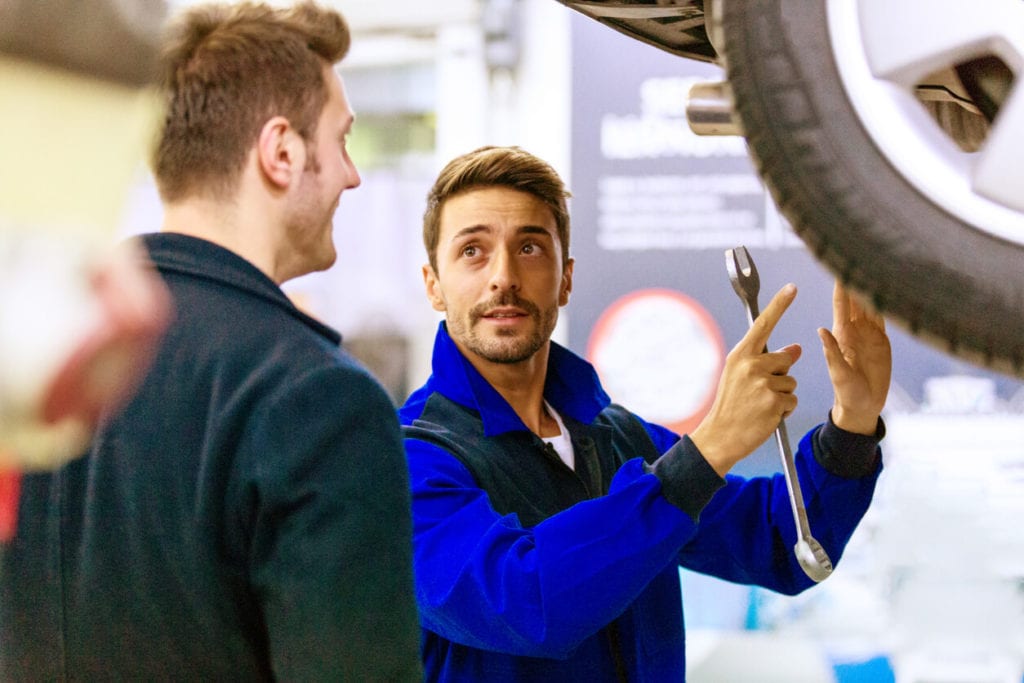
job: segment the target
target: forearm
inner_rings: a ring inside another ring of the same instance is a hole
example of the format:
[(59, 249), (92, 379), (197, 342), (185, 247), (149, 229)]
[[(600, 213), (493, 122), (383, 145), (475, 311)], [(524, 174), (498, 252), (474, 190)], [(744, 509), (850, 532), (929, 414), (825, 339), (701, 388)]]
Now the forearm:
[(882, 468), (881, 451), (878, 444), (885, 432), (884, 423), (878, 419), (875, 434), (871, 436), (843, 431), (829, 421), (806, 435), (800, 442), (801, 459), (798, 466), (809, 523), (816, 538), (824, 544), (834, 562), (839, 560), (848, 542), (869, 506)]
[[(686, 567), (730, 581), (757, 585), (786, 594), (793, 594), (814, 585), (799, 567), (792, 550), (796, 542), (796, 530), (784, 477), (780, 474), (750, 479), (726, 476), (727, 485), (715, 495), (702, 514), (700, 528), (680, 557)], [(870, 503), (880, 469), (875, 438), (844, 433), (833, 426), (812, 429), (798, 443), (795, 455), (798, 476), (812, 532), (834, 562), (838, 562), (849, 539)]]
[(645, 466), (646, 470), (655, 475), (661, 482), (664, 496), (674, 505), (691, 517), (695, 523), (699, 521), (700, 513), (718, 490), (727, 484), (710, 465), (690, 438), (685, 436), (670, 448), (655, 462)]
[(881, 418), (875, 418), (871, 434), (840, 429), (829, 414), (829, 420), (813, 432), (813, 454), (815, 459), (827, 472), (843, 478), (854, 479), (869, 475), (879, 467), (881, 455), (878, 445), (885, 435), (885, 426)]

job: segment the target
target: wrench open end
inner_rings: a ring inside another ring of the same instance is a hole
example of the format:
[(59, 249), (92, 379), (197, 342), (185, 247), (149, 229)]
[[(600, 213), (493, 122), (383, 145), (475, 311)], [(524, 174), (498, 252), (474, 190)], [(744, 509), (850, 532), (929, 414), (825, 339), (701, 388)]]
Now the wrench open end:
[(754, 265), (754, 261), (752, 261), (750, 252), (746, 251), (746, 247), (739, 246), (732, 249), (725, 249), (725, 266), (729, 273), (729, 280), (732, 281), (734, 287), (742, 280), (749, 279), (753, 281), (756, 289), (759, 288), (758, 275), (758, 270)]
[(759, 277), (756, 267), (745, 246), (739, 246), (725, 251), (726, 266), (732, 286), (739, 297), (747, 306), (752, 319), (757, 317), (759, 313), (757, 300), (760, 286)]

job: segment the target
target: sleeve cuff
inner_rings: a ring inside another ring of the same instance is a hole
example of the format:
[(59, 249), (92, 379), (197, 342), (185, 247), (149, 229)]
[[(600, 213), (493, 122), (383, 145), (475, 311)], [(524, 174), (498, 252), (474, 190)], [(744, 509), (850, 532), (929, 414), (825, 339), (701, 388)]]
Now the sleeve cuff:
[(725, 486), (726, 482), (707, 462), (696, 446), (688, 436), (684, 436), (652, 464), (643, 464), (646, 471), (655, 475), (661, 481), (663, 494), (667, 500), (698, 522), (700, 513), (719, 489)]
[(849, 479), (860, 478), (874, 473), (878, 466), (881, 456), (877, 446), (885, 435), (885, 424), (879, 416), (875, 433), (871, 436), (845, 431), (834, 424), (830, 411), (827, 422), (817, 431), (813, 440), (813, 452), (816, 460), (826, 471), (837, 476)]

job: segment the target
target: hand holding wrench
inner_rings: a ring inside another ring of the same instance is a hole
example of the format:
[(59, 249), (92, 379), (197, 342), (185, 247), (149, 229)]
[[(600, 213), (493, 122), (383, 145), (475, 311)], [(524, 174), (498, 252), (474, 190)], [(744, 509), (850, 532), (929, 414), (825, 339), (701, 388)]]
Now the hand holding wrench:
[[(797, 532), (797, 541), (794, 550), (798, 562), (808, 576), (817, 583), (832, 574), (833, 566), (826, 552), (811, 534), (784, 418), (780, 420), (775, 435), (780, 451), (786, 483)], [(757, 270), (745, 247), (726, 250), (726, 264), (732, 286), (745, 305), (748, 321), (751, 326), (760, 313), (757, 299), (760, 285)]]

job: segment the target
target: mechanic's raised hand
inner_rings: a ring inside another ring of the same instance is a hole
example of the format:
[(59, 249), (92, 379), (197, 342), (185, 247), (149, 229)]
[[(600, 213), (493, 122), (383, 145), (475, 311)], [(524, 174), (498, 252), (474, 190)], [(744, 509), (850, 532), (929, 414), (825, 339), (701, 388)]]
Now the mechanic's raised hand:
[(796, 380), (786, 374), (802, 353), (799, 345), (794, 344), (772, 353), (764, 353), (767, 340), (779, 320), (796, 296), (796, 287), (790, 283), (781, 289), (762, 312), (744, 337), (728, 354), (713, 404), (708, 414), (690, 436), (709, 464), (722, 476), (766, 440), (782, 419), (795, 409), (797, 402), (795, 394)]
[(833, 292), (833, 328), (831, 332), (823, 328), (817, 330), (822, 341), (829, 373), (834, 391), (833, 422), (842, 429), (862, 434), (875, 434), (878, 418), (885, 403), (889, 388), (892, 368), (891, 348), (882, 316), (870, 311), (837, 282)]

